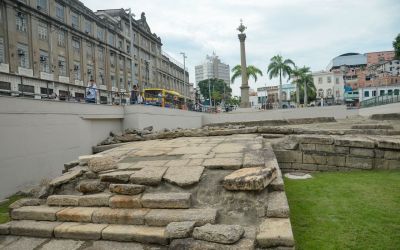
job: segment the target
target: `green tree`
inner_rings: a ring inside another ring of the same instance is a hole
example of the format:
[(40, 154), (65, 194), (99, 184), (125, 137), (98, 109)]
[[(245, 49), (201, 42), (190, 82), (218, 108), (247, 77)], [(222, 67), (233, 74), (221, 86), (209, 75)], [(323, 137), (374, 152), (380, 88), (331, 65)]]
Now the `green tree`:
[(279, 76), (280, 83), (279, 94), (279, 107), (282, 108), (282, 77), (288, 77), (289, 81), (292, 69), (291, 67), (294, 67), (295, 65), (293, 61), (289, 59), (285, 59), (280, 55), (275, 55), (270, 59), (270, 63), (268, 66), (267, 72), (269, 73), (269, 78), (271, 79)]
[(208, 79), (200, 81), (198, 85), (200, 92), (204, 98), (205, 99), (209, 99), (210, 94), (209, 90), (210, 88), (211, 93), (211, 97), (214, 101), (210, 104), (216, 104), (216, 102), (220, 102), (223, 100), (227, 100), (231, 95), (232, 90), (223, 80), (215, 78), (211, 78), (213, 79)]
[[(263, 74), (261, 70), (256, 67), (252, 65), (248, 65), (250, 66), (247, 66), (247, 81), (251, 76), (255, 81), (255, 83), (258, 79), (258, 76), (263, 76)], [(231, 78), (231, 83), (234, 83), (235, 79), (239, 78), (242, 74), (241, 65), (235, 65), (237, 66), (233, 67), (231, 71), (233, 74)]]
[(296, 98), (296, 102), (300, 105), (301, 101), (306, 105), (308, 104), (308, 100), (315, 100), (316, 96), (316, 90), (315, 86), (313, 82), (313, 78), (309, 67), (304, 66), (301, 68), (295, 67), (292, 72), (292, 76), (295, 80), (294, 81), (296, 85), (296, 92), (295, 96)]
[(231, 105), (235, 105), (239, 106), (241, 101), (241, 97), (239, 96), (236, 96), (228, 98), (227, 103), (227, 104)]
[(395, 53), (395, 58), (400, 60), (400, 35), (399, 33), (393, 42), (393, 45)]

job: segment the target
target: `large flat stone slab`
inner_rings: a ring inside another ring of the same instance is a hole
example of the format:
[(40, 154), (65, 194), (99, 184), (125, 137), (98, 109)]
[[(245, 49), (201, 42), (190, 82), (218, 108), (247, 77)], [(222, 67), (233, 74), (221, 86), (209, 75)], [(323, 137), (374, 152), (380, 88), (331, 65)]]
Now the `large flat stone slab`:
[(235, 171), (229, 175), (224, 178), (223, 183), (224, 188), (228, 190), (263, 190), (270, 183), (276, 178), (276, 168), (259, 167), (254, 168), (245, 168)]
[(167, 167), (146, 167), (131, 175), (130, 180), (130, 182), (135, 184), (152, 185), (156, 185), (160, 184), (161, 181), (163, 176), (167, 169)]
[(189, 166), (181, 167), (177, 166), (173, 166), (168, 168), (168, 169), (163, 177), (164, 180), (182, 187), (189, 186), (191, 185), (199, 182), (202, 174), (204, 170), (204, 166)]
[(143, 185), (133, 184), (110, 184), (109, 188), (110, 192), (118, 194), (127, 195), (135, 195), (144, 192), (145, 188), (147, 188)]
[(213, 224), (216, 222), (217, 213), (217, 209), (154, 209), (149, 211), (149, 212), (145, 217), (145, 224), (152, 226), (166, 226), (172, 222), (195, 221), (195, 226), (200, 226), (204, 225), (208, 223)]
[(189, 208), (191, 203), (191, 194), (189, 193), (147, 193), (143, 195), (141, 199), (141, 203), (144, 208)]
[(118, 168), (117, 167), (117, 162), (116, 158), (109, 156), (102, 156), (98, 157), (95, 157), (88, 160), (88, 166), (89, 170), (95, 173), (102, 172), (100, 171), (105, 171)]
[(50, 206), (78, 206), (80, 196), (72, 195), (52, 195), (47, 198), (47, 205)]
[(70, 208), (67, 208), (57, 213), (57, 219), (58, 221), (71, 222), (91, 222), (92, 220), (92, 215), (95, 210), (95, 208), (89, 207), (74, 207)]
[(268, 201), (267, 206), (268, 204), (267, 211), (267, 217), (284, 218), (288, 218), (289, 216), (289, 207), (286, 195), (284, 191), (276, 191), (268, 194)]
[(201, 240), (225, 244), (232, 244), (238, 241), (244, 234), (244, 230), (242, 226), (238, 225), (216, 225), (206, 224), (206, 225), (199, 227), (194, 228), (193, 234), (193, 238)]
[(42, 250), (76, 250), (80, 249), (85, 242), (85, 241), (72, 240), (64, 239), (52, 239), (52, 240), (45, 244), (39, 249)]
[(170, 245), (170, 249), (179, 249), (202, 250), (208, 249), (217, 250), (254, 250), (255, 248), (255, 243), (253, 239), (245, 239), (247, 238), (242, 239), (235, 244), (223, 244), (205, 241), (201, 240), (197, 240), (192, 238), (188, 238), (184, 239), (176, 239), (172, 241)]
[(72, 239), (89, 240), (97, 240), (101, 238), (101, 231), (109, 225), (105, 224), (80, 223), (70, 222), (65, 222), (60, 225), (56, 227), (55, 226), (54, 233), (55, 237), (60, 238)]
[(140, 195), (116, 195), (112, 197), (111, 197), (109, 201), (109, 206), (112, 208), (141, 208), (142, 206), (140, 200)]
[(290, 220), (287, 218), (266, 218), (260, 226), (258, 235), (256, 237), (257, 242), (259, 246), (264, 247), (294, 247), (294, 240)]
[(60, 222), (39, 221), (25, 220), (21, 220), (19, 221), (11, 221), (10, 224), (10, 233), (13, 235), (26, 236), (51, 238), (53, 235), (54, 228), (61, 224)]
[(58, 177), (57, 177), (50, 181), (49, 185), (54, 187), (59, 186), (68, 182), (71, 180), (76, 178), (82, 175), (84, 171), (82, 170), (84, 169), (75, 169), (77, 170), (70, 171)]
[(203, 165), (205, 167), (211, 169), (230, 169), (234, 170), (239, 169), (242, 167), (243, 162), (243, 158), (212, 158), (210, 159), (205, 159)]
[(108, 206), (109, 202), (109, 200), (112, 195), (107, 193), (98, 193), (100, 194), (85, 195), (80, 197), (79, 202), (79, 206), (84, 207), (95, 207)]
[(219, 153), (234, 153), (243, 152), (246, 146), (240, 143), (222, 143), (220, 144), (214, 148), (213, 148), (212, 152)]
[(5, 250), (33, 250), (35, 249), (49, 239), (42, 238), (26, 237), (8, 236), (5, 242), (0, 242), (0, 249)]
[(149, 209), (124, 209), (102, 208), (97, 208), (94, 212), (92, 216), (92, 222), (102, 224), (117, 224), (140, 225), (144, 225), (144, 216), (148, 213)]
[(345, 146), (363, 148), (374, 148), (375, 146), (375, 142), (371, 140), (365, 138), (352, 136), (352, 137), (346, 136), (348, 137), (342, 136), (336, 136), (335, 139), (335, 145), (340, 146)]
[(184, 155), (199, 154), (203, 154), (203, 155), (207, 154), (211, 151), (212, 147), (206, 146), (188, 146), (186, 147), (180, 147), (175, 149), (168, 153), (168, 155)]
[(121, 241), (133, 241), (143, 243), (153, 243), (162, 245), (166, 245), (168, 242), (165, 232), (165, 228), (157, 227), (140, 226), (126, 225), (111, 225), (103, 230), (102, 234), (102, 238), (106, 240)]
[(252, 167), (264, 167), (265, 163), (264, 156), (264, 152), (259, 150), (251, 152), (244, 153), (243, 163), (243, 167), (245, 168)]
[(14, 209), (19, 208), (25, 206), (37, 206), (41, 205), (42, 201), (44, 201), (44, 200), (33, 198), (23, 198), (14, 202), (10, 205), (9, 206), (10, 209)]
[(91, 194), (103, 192), (106, 189), (107, 185), (106, 183), (103, 183), (98, 180), (86, 180), (82, 181), (77, 185), (76, 190), (84, 194)]
[(48, 221), (55, 221), (56, 219), (56, 213), (66, 208), (57, 207), (39, 206), (26, 206), (16, 209), (12, 210), (11, 214), (11, 218), (15, 220), (27, 220)]
[(130, 177), (136, 171), (116, 171), (114, 172), (107, 173), (101, 174), (99, 175), (100, 179), (102, 182), (119, 183), (126, 183), (129, 181)]

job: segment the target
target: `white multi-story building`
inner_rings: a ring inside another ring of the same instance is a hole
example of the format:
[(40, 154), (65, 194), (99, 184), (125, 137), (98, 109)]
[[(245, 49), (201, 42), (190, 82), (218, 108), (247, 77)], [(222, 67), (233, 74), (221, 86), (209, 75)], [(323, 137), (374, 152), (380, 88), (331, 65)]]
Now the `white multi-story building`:
[(312, 73), (314, 84), (316, 88), (317, 99), (323, 99), (327, 103), (342, 103), (344, 100), (344, 83), (343, 76), (341, 73), (322, 71)]
[(208, 56), (207, 54), (206, 61), (199, 65), (195, 66), (195, 79), (196, 85), (201, 81), (203, 80), (215, 78), (224, 80), (224, 82), (228, 85), (230, 85), (230, 68), (228, 64), (226, 64), (222, 63), (218, 56), (214, 53), (212, 54), (214, 55)]

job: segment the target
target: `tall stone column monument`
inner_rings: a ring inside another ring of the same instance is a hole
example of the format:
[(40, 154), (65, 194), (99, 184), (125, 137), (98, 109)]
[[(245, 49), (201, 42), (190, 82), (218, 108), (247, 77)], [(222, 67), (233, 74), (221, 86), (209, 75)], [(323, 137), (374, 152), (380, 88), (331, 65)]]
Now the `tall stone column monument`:
[(243, 24), (241, 19), (241, 21), (240, 25), (237, 30), (241, 33), (238, 36), (240, 43), (241, 64), (241, 70), (242, 74), (241, 75), (242, 80), (241, 91), (241, 100), (240, 107), (243, 108), (250, 108), (249, 95), (249, 87), (248, 83), (246, 59), (245, 44), (246, 34), (242, 32), (244, 32), (246, 28)]

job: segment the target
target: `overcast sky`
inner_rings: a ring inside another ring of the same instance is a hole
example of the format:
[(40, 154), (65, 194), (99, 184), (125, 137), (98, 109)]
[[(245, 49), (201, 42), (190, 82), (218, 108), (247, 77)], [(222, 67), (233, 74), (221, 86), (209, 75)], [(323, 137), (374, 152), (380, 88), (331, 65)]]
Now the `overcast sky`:
[[(182, 62), (182, 57), (179, 53), (183, 51), (187, 54), (187, 65), (189, 69), (190, 81), (194, 82), (194, 66), (204, 61), (207, 54), (211, 54), (214, 50), (218, 56), (232, 67), (240, 63), (239, 41), (237, 37), (237, 28), (242, 18), (247, 29), (246, 49), (247, 55), (247, 64), (256, 66), (264, 72), (264, 76), (255, 83), (251, 80), (250, 87), (254, 89), (261, 86), (278, 84), (279, 79), (268, 79), (266, 69), (271, 57), (279, 53), (285, 58), (290, 58), (299, 66), (305, 65), (311, 67), (312, 71), (324, 70), (332, 58), (338, 55), (349, 52), (357, 52), (361, 53), (385, 50), (393, 50), (392, 43), (395, 37), (400, 31), (400, 0), (241, 0), (114, 0), (110, 1), (82, 0), (84, 4), (92, 10), (119, 8), (132, 8), (136, 18), (140, 18), (141, 12), (145, 12), (150, 29), (162, 38), (163, 50)], [(237, 96), (240, 92), (240, 78), (233, 84), (233, 93)]]

